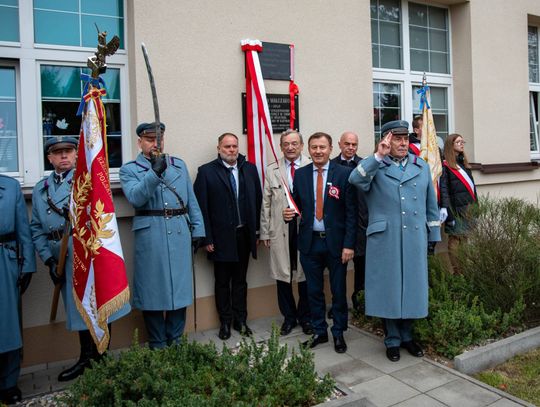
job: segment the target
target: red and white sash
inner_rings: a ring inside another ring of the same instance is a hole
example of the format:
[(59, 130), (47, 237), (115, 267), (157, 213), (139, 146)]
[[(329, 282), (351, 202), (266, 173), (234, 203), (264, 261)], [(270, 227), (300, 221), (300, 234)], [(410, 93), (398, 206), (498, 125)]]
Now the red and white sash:
[(415, 156), (420, 156), (421, 149), (420, 147), (420, 143), (411, 143), (410, 142), (409, 147), (413, 154), (417, 155)]
[(476, 196), (474, 191), (475, 187), (474, 182), (463, 168), (457, 164), (457, 170), (449, 166), (446, 160), (444, 160), (443, 163), (463, 184), (466, 188), (475, 202), (476, 200)]

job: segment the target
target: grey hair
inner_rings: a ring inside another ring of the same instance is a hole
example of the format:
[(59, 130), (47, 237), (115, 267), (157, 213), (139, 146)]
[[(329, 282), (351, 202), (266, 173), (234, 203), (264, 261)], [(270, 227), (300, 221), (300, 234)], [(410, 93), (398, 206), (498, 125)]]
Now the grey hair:
[(280, 146), (282, 143), (283, 138), (291, 134), (298, 134), (301, 144), (304, 144), (302, 135), (301, 134), (299, 131), (292, 129), (288, 129), (281, 133), (280, 138)]

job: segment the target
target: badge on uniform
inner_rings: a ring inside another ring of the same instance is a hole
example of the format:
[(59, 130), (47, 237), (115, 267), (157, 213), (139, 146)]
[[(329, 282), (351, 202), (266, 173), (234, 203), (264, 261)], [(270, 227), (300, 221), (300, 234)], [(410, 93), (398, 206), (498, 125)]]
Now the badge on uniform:
[(328, 191), (328, 195), (333, 198), (339, 200), (340, 189), (336, 186), (332, 185), (331, 184)]

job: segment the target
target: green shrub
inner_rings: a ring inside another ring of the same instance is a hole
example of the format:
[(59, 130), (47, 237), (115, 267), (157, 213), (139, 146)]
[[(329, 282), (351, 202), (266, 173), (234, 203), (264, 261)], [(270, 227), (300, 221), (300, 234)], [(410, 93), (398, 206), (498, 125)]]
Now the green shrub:
[(331, 394), (334, 384), (330, 376), (319, 379), (315, 371), (313, 354), (304, 348), (297, 352), (293, 349), (289, 359), (286, 345), (280, 347), (278, 330), (274, 327), (271, 338), (265, 343), (259, 345), (252, 340), (244, 340), (235, 353), (225, 346), (220, 353), (213, 343), (205, 344), (190, 342), (184, 337), (178, 345), (161, 350), (152, 350), (138, 345), (136, 339), (130, 349), (116, 358), (107, 355), (102, 361), (86, 371), (68, 390), (62, 401), (71, 406), (268, 406), (309, 406), (319, 403)]
[(522, 302), (525, 306), (525, 321), (538, 321), (540, 317), (540, 208), (516, 198), (507, 198), (495, 200), (488, 197), (481, 200), (478, 205), (472, 206), (467, 216), (474, 221), (466, 243), (458, 245), (457, 258), (460, 269), (470, 285), (470, 292), (481, 299), (485, 309), (489, 312), (500, 310), (510, 313), (516, 302)]
[(447, 263), (437, 256), (430, 256), (429, 262), (430, 276), (429, 303), (429, 314), (427, 318), (415, 322), (415, 335), (423, 343), (441, 355), (452, 358), (463, 351), (466, 347), (480, 343), (486, 339), (502, 335), (520, 326), (524, 307), (523, 301), (517, 300), (506, 313), (499, 309), (489, 312), (485, 310), (482, 299), (472, 294), (471, 285), (464, 276), (449, 274)]

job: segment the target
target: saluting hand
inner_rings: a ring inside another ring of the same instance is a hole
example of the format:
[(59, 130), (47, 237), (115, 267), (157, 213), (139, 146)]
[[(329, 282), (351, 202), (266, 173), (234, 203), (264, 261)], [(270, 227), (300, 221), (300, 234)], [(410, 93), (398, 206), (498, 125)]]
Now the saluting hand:
[(391, 148), (390, 142), (391, 142), (393, 136), (392, 132), (389, 132), (379, 143), (377, 147), (377, 150), (376, 154), (377, 154), (382, 158), (386, 157), (390, 152)]

